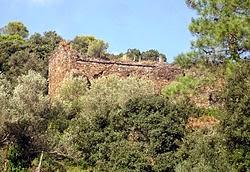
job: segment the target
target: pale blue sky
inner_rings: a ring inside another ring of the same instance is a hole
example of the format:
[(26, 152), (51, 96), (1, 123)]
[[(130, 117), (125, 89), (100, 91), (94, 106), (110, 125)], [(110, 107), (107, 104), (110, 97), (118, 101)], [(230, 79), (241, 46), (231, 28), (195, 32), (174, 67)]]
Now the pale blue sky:
[(10, 21), (21, 21), (26, 25), (31, 33), (37, 32), (41, 33), (45, 31), (54, 30), (63, 37), (67, 39), (72, 39), (77, 35), (93, 35), (108, 42), (109, 44), (109, 52), (117, 53), (124, 52), (129, 48), (137, 48), (143, 51), (149, 49), (156, 49), (166, 54), (169, 62), (178, 54), (189, 50), (190, 44), (192, 37), (188, 30), (188, 26), (194, 13), (186, 5), (184, 0), (0, 0), (1, 15), (0, 16), (0, 26), (4, 26)]

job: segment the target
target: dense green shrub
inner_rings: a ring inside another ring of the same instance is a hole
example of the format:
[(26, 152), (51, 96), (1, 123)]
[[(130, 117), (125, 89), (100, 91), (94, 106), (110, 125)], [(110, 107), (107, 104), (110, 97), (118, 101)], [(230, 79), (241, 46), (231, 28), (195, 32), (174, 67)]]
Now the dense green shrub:
[[(8, 171), (15, 172), (24, 172), (28, 170), (26, 170), (27, 164), (27, 157), (24, 157), (25, 153), (24, 154), (25, 150), (19, 146), (14, 144), (14, 145), (9, 146), (9, 148), (7, 156), (8, 162), (8, 166), (6, 170)], [(30, 156), (28, 155), (26, 154), (26, 156)]]
[(74, 121), (67, 131), (67, 138), (65, 135), (65, 140), (67, 140), (70, 145), (74, 144), (73, 149), (77, 150), (77, 152), (72, 152), (72, 154), (85, 161), (83, 168), (87, 168), (91, 166), (98, 171), (128, 171), (173, 171), (175, 165), (177, 161), (175, 153), (181, 144), (184, 134), (186, 121), (188, 116), (196, 113), (194, 108), (192, 108), (187, 105), (174, 105), (163, 98), (158, 96), (150, 96), (148, 97), (141, 97), (130, 100), (123, 106), (119, 108), (114, 108), (105, 113), (100, 113), (89, 118), (86, 115)]
[(179, 54), (176, 58), (175, 56), (174, 63), (175, 64), (182, 68), (187, 69), (191, 67), (195, 64), (195, 58), (197, 58), (198, 54), (195, 52), (187, 52), (189, 53), (185, 53)]
[(148, 95), (152, 95), (155, 93), (154, 88), (152, 81), (146, 80), (141, 79), (133, 77), (124, 78), (120, 78), (116, 76), (109, 76), (109, 77), (97, 79), (91, 84), (90, 89), (88, 89), (85, 95), (80, 98), (80, 106), (83, 111), (81, 115), (86, 116), (86, 115), (90, 117), (96, 114), (100, 114), (103, 115), (114, 109), (118, 107), (122, 107), (127, 101), (134, 98), (143, 96)]
[[(55, 121), (50, 125), (51, 133), (54, 133), (55, 139), (54, 144), (57, 145), (54, 149), (65, 153), (78, 160), (80, 160), (79, 151), (75, 147), (75, 142), (71, 140), (73, 137), (80, 138), (76, 140), (88, 140), (88, 144), (89, 144), (94, 146), (96, 141), (92, 144), (92, 139), (97, 139), (91, 134), (95, 134), (99, 132), (99, 136), (98, 140), (103, 140), (107, 135), (103, 134), (104, 131), (100, 131), (100, 127), (105, 124), (106, 119), (108, 118), (111, 112), (122, 107), (131, 99), (138, 97), (154, 94), (154, 88), (152, 82), (136, 78), (128, 77), (130, 78), (120, 78), (116, 76), (108, 76), (110, 77), (97, 79), (89, 85), (89, 84), (83, 77), (72, 78), (65, 80), (60, 90), (60, 95), (56, 98), (57, 102), (53, 106), (59, 108), (59, 115)], [(80, 129), (84, 131), (83, 133), (87, 133), (86, 135), (80, 136), (76, 136), (76, 135)], [(120, 137), (120, 133), (114, 132), (112, 137)], [(94, 154), (91, 150), (89, 147), (85, 152), (88, 154)], [(112, 133), (112, 130), (109, 130), (105, 133)], [(83, 128), (76, 127), (74, 126), (80, 126)], [(84, 139), (81, 137), (88, 137)]]
[(230, 157), (231, 162), (238, 171), (246, 171), (250, 169), (250, 62), (245, 62), (238, 65), (229, 79), (228, 79), (225, 92), (225, 106), (227, 113), (222, 120), (222, 125), (221, 132), (225, 133), (227, 142), (228, 150), (231, 152)]
[(56, 99), (63, 104), (64, 109), (68, 111), (73, 115), (73, 113), (77, 113), (81, 110), (80, 107), (81, 101), (81, 97), (85, 95), (87, 93), (88, 87), (88, 83), (86, 79), (87, 78), (80, 77), (76, 77), (74, 78), (69, 78), (63, 81), (62, 85), (59, 92), (59, 95), (57, 95)]
[(162, 89), (162, 94), (166, 97), (176, 99), (177, 96), (179, 95), (183, 97), (185, 97), (185, 95), (190, 95), (194, 93), (195, 89), (196, 89), (202, 84), (202, 80), (198, 78), (194, 78), (193, 76), (187, 75), (186, 76), (182, 76), (177, 78), (176, 81), (173, 82), (169, 85), (168, 85)]
[(224, 140), (222, 139), (223, 137), (215, 128), (211, 128), (209, 129), (202, 129), (192, 132), (188, 133), (185, 137), (184, 142), (181, 147), (178, 151), (177, 155), (179, 158), (179, 162), (175, 169), (178, 172), (187, 172), (191, 171), (198, 172), (202, 171), (205, 172), (230, 171), (233, 170), (229, 163), (228, 158), (228, 154)]
[(19, 22), (10, 22), (7, 26), (3, 27), (9, 30), (4, 34), (0, 34), (0, 71), (5, 74), (8, 79), (11, 79), (12, 82), (15, 82), (17, 77), (24, 74), (27, 74), (29, 70), (33, 70), (39, 72), (42, 76), (47, 78), (48, 72), (48, 59), (53, 50), (54, 50), (62, 39), (57, 33), (53, 31), (45, 32), (43, 35), (36, 33), (32, 35), (28, 38), (26, 37), (28, 32), (26, 26)]
[(4, 122), (1, 121), (0, 140), (1, 144), (5, 145), (4, 148), (8, 149), (8, 153), (6, 158), (8, 159), (7, 167), (11, 171), (18, 171), (27, 169), (31, 165), (31, 161), (35, 158), (40, 151), (45, 150), (49, 150), (47, 143), (47, 137), (46, 133), (48, 122), (50, 118), (49, 105), (49, 100), (46, 94), (47, 81), (39, 74), (33, 71), (29, 71), (27, 75), (23, 75), (17, 78), (17, 85), (12, 89), (8, 88), (8, 84), (2, 79), (0, 82), (6, 83), (0, 86), (0, 94), (5, 96), (2, 100), (0, 117), (4, 119)]

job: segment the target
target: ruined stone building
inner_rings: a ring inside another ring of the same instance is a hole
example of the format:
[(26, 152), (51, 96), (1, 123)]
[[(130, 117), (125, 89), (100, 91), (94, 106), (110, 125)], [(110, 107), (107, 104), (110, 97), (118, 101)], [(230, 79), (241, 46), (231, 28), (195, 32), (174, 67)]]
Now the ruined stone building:
[(142, 62), (120, 61), (110, 61), (106, 60), (94, 59), (82, 58), (79, 53), (72, 48), (70, 44), (64, 41), (60, 43), (59, 47), (57, 48), (49, 59), (49, 95), (53, 97), (53, 96), (57, 94), (61, 84), (64, 79), (73, 76), (78, 76), (80, 75), (86, 77), (90, 82), (94, 79), (101, 77), (106, 76), (113, 74), (121, 77), (125, 77), (134, 76), (151, 80), (155, 83), (156, 88), (159, 88), (163, 85), (167, 84), (171, 80), (175, 78), (179, 74), (183, 72), (181, 70), (171, 65), (165, 63), (155, 62)]

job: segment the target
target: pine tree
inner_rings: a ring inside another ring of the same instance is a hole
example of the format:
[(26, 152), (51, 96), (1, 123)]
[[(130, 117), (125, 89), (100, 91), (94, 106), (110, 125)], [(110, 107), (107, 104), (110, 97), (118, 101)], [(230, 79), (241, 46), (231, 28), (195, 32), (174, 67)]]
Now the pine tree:
[(232, 59), (237, 60), (242, 57), (249, 55), (250, 45), (250, 1), (248, 0), (186, 0), (188, 6), (197, 11), (199, 17), (193, 19), (189, 27), (190, 30), (197, 39), (192, 43), (193, 47), (201, 50), (207, 54), (219, 54), (223, 53), (224, 56)]

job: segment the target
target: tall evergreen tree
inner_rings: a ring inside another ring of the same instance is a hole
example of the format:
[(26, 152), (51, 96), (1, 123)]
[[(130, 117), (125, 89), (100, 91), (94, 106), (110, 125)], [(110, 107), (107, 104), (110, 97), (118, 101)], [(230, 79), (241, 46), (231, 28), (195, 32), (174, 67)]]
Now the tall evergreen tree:
[(249, 54), (250, 46), (250, 1), (248, 0), (186, 0), (188, 6), (197, 11), (199, 17), (193, 19), (189, 27), (190, 31), (198, 38), (193, 43), (193, 47), (198, 48), (208, 54), (215, 54), (222, 53), (226, 56), (236, 60)]

